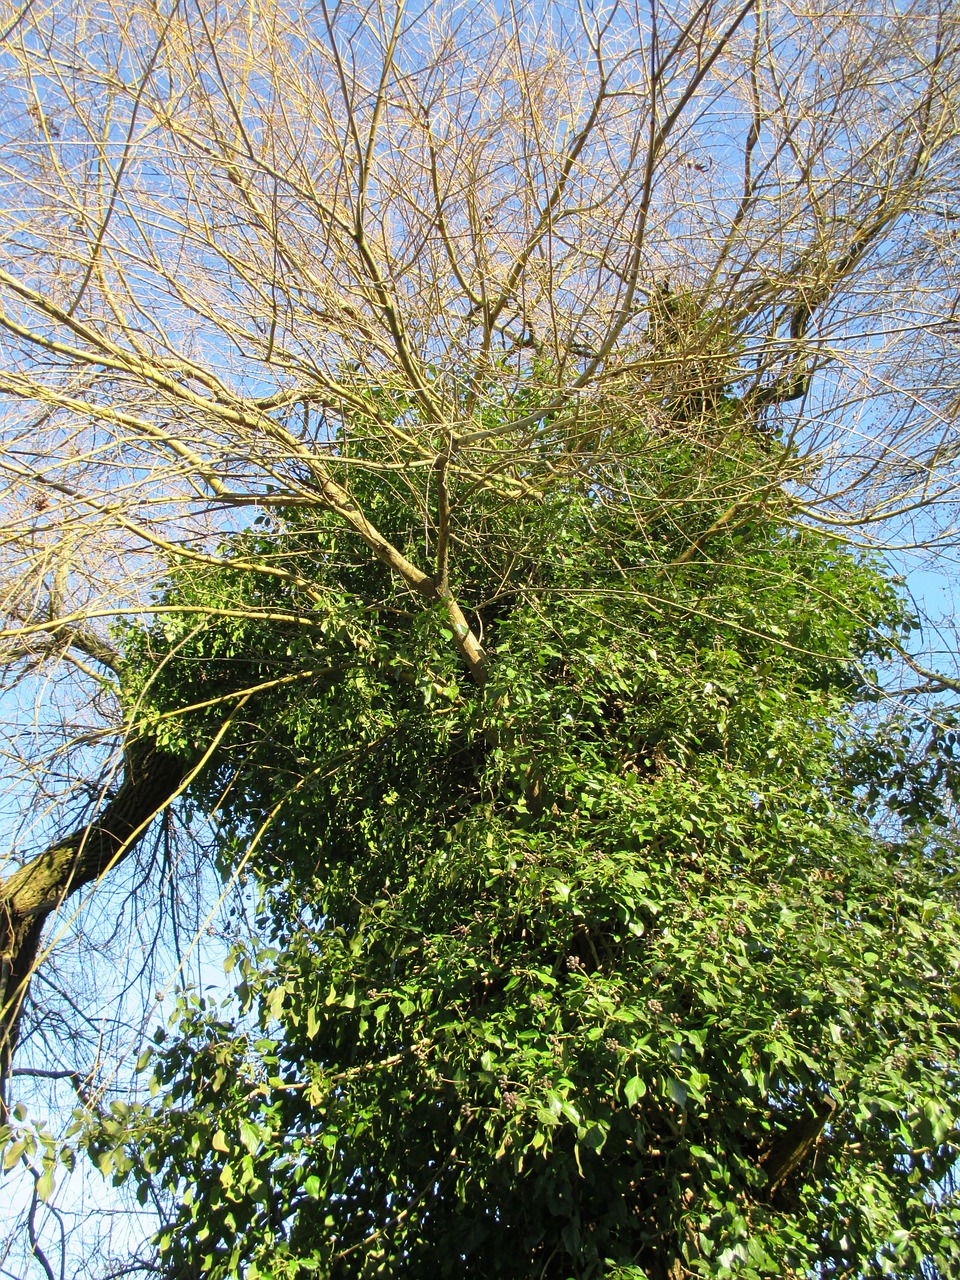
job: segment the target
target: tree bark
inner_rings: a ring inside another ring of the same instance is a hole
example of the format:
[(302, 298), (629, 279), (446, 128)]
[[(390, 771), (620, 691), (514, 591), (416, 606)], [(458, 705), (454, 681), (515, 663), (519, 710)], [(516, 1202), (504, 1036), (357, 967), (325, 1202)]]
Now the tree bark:
[(36, 967), (44, 925), (48, 916), (76, 891), (105, 874), (133, 851), (147, 830), (152, 819), (175, 794), (187, 775), (186, 762), (159, 749), (151, 738), (142, 738), (131, 743), (125, 750), (123, 779), (119, 789), (92, 820), (55, 842), (0, 883), (0, 1123), (6, 1123), (6, 1087), (17, 1042), (21, 1016), (32, 973)]
[(795, 1170), (809, 1158), (823, 1131), (837, 1110), (837, 1101), (829, 1095), (824, 1095), (816, 1104), (813, 1111), (794, 1121), (768, 1150), (761, 1155), (759, 1162), (769, 1178), (768, 1195), (774, 1195), (783, 1185)]

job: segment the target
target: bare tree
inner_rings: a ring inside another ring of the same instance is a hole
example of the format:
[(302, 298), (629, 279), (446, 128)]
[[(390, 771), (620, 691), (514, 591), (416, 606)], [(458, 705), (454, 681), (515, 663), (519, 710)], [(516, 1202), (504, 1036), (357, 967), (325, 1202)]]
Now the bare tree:
[[(879, 546), (953, 547), (956, 536), (958, 17), (940, 0), (831, 7), (751, 0), (564, 6), (313, 3), (92, 3), (2, 8), (0, 268), (5, 699), (24, 698), (7, 756), (10, 801), (20, 820), (0, 891), (0, 1072), (7, 1073), (46, 924), (126, 859), (203, 763), (172, 758), (139, 723), (108, 628), (156, 608), (153, 587), (170, 562), (217, 563), (220, 540), (264, 509), (295, 506), (332, 513), (428, 607), (444, 608), (465, 670), (482, 685), (488, 659), (458, 585), (457, 556), (475, 534), (459, 520), (457, 498), (475, 486), (538, 503), (558, 478), (600, 470), (617, 501), (643, 497), (685, 528), (683, 506), (628, 460), (625, 419), (652, 433), (684, 431), (705, 487), (716, 486), (724, 512), (713, 527), (690, 533), (687, 559), (709, 553), (709, 541), (788, 488), (795, 516)], [(402, 489), (423, 517), (423, 547), (415, 561), (356, 503), (350, 479), (359, 467)], [(715, 470), (715, 450), (764, 439), (767, 465)], [(244, 565), (252, 575), (292, 575), (263, 557)], [(957, 687), (948, 673), (921, 669), (928, 688)], [(323, 594), (299, 582), (322, 616)]]

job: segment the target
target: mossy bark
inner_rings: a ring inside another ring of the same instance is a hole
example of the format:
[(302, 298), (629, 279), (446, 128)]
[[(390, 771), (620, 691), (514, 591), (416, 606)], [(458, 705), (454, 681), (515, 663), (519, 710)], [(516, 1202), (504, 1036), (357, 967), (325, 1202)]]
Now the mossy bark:
[(186, 776), (183, 761), (159, 749), (151, 739), (145, 737), (130, 744), (125, 751), (123, 778), (119, 789), (92, 820), (56, 841), (0, 883), (0, 1123), (5, 1119), (5, 1088), (17, 1042), (22, 1011), (39, 952), (43, 928), (48, 916), (75, 892), (109, 872), (133, 851), (157, 814), (175, 794)]

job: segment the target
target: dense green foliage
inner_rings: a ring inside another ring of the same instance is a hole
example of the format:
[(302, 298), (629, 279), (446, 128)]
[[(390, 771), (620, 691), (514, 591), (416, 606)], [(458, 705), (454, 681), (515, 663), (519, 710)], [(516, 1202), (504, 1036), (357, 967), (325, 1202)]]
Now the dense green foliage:
[[(706, 488), (677, 444), (637, 454), (656, 501), (645, 511), (601, 483), (560, 486), (538, 504), (467, 494), (457, 511), (456, 592), (481, 621), (491, 672), (482, 691), (466, 679), (441, 612), (424, 608), (330, 520), (285, 512), (233, 540), (234, 568), (177, 570), (155, 630), (126, 637), (143, 710), (170, 746), (195, 755), (234, 716), (192, 800), (216, 821), (224, 873), (241, 869), (258, 891), (260, 936), (235, 947), (236, 998), (219, 1008), (185, 992), (173, 1030), (159, 1033), (149, 1068), (152, 1100), (100, 1122), (89, 1138), (103, 1169), (170, 1192), (176, 1208), (160, 1243), (176, 1275), (548, 1278), (920, 1274), (921, 1259), (960, 1274), (960, 1208), (937, 1191), (956, 1154), (960, 937), (955, 860), (933, 802), (882, 809), (890, 747), (869, 736), (874, 674), (910, 621), (880, 570), (819, 536), (791, 528), (759, 478), (754, 506), (683, 563), (693, 533), (712, 528), (753, 469), (763, 478), (763, 449), (740, 439)], [(363, 494), (365, 507), (401, 547), (423, 538), (422, 517), (382, 490)], [(253, 577), (243, 566), (250, 551), (270, 552), (287, 577)]]

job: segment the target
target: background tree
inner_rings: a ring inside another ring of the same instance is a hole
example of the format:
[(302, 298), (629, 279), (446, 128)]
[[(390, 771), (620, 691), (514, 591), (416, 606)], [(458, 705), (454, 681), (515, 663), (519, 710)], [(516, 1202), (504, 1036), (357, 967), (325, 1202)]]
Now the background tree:
[[(949, 7), (846, 9), (843, 16), (765, 6), (699, 5), (668, 13), (617, 6), (579, 11), (301, 6), (292, 14), (271, 4), (100, 6), (13, 10), (4, 28), (2, 329), (5, 408), (5, 589), (9, 680), (40, 715), (12, 751), (11, 803), (24, 820), (3, 886), (4, 1062), (22, 1030), (21, 1011), (46, 920), (139, 848), (151, 893), (169, 872), (146, 860), (150, 816), (188, 789), (243, 714), (243, 692), (221, 704), (208, 738), (173, 756), (127, 683), (124, 644), (104, 624), (156, 610), (155, 583), (175, 566), (243, 571), (251, 593), (163, 605), (202, 631), (233, 615), (321, 636), (325, 618), (341, 618), (349, 581), (333, 593), (259, 541), (240, 558), (221, 541), (262, 513), (299, 510), (310, 527), (332, 526), (395, 576), (428, 624), (445, 617), (450, 659), (478, 689), (495, 680), (469, 567), (500, 555), (485, 546), (491, 511), (535, 511), (582, 485), (670, 532), (671, 565), (700, 563), (776, 501), (777, 519), (948, 549), (953, 525), (956, 18)], [(622, 531), (593, 543), (598, 574), (617, 568)], [(949, 673), (918, 664), (917, 697), (956, 686)], [(940, 710), (918, 749), (941, 759), (950, 724)], [(514, 552), (522, 561), (545, 531), (517, 515)], [(63, 1066), (85, 1077), (97, 1067), (96, 1033)], [(270, 618), (280, 583), (305, 602), (295, 615)], [(652, 465), (650, 440), (673, 442), (672, 460)]]

